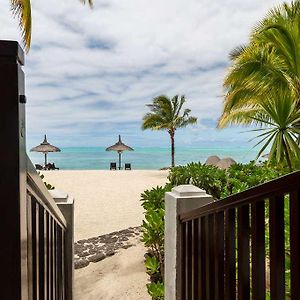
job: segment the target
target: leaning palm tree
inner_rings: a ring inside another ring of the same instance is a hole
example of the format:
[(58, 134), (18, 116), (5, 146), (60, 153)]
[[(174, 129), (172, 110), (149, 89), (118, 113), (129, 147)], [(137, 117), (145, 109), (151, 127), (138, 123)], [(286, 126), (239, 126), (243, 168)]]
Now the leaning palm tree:
[[(13, 13), (13, 15), (18, 17), (19, 22), (19, 26), (21, 30), (23, 42), (24, 44), (25, 50), (28, 51), (30, 47), (31, 41), (32, 22), (31, 15), (31, 4), (30, 0), (11, 0), (11, 9)], [(91, 0), (80, 0), (84, 5), (87, 1), (91, 8), (94, 2)]]
[(285, 3), (269, 11), (267, 15), (254, 29), (250, 37), (250, 41), (248, 45), (239, 47), (231, 52), (232, 65), (225, 79), (224, 84), (227, 91), (225, 98), (224, 111), (219, 123), (220, 127), (226, 126), (226, 120), (230, 120), (231, 109), (239, 107), (248, 107), (256, 104), (263, 100), (268, 93), (273, 93), (278, 89), (283, 89), (291, 94), (300, 108), (300, 5), (300, 1), (298, 0), (289, 3)]
[(191, 111), (190, 109), (184, 109), (182, 114), (182, 109), (184, 104), (186, 100), (184, 95), (179, 98), (178, 94), (171, 99), (164, 95), (153, 98), (153, 104), (146, 105), (150, 108), (151, 112), (147, 113), (143, 118), (142, 129), (161, 130), (167, 130), (170, 136), (171, 142), (171, 166), (174, 167), (175, 165), (175, 132), (178, 128), (182, 128), (197, 122), (197, 118), (189, 115)]
[[(269, 107), (269, 121), (276, 127), (282, 131), (285, 127), (278, 126), (278, 115), (270, 114), (270, 109), (272, 105), (275, 110), (278, 105), (277, 101), (281, 101), (285, 102), (282, 98), (287, 98), (295, 105), (295, 109), (300, 109), (300, 0), (297, 0), (290, 3), (285, 3), (269, 11), (267, 15), (254, 29), (251, 35), (248, 45), (236, 48), (231, 54), (232, 65), (225, 79), (224, 84), (226, 91), (223, 112), (217, 127), (223, 128), (231, 124), (251, 124), (255, 120), (249, 116), (254, 114), (263, 116), (266, 112), (266, 99)], [(288, 151), (298, 151), (291, 139), (286, 139), (282, 136), (278, 135), (276, 139), (269, 139), (271, 144), (278, 148), (293, 147), (285, 151), (285, 156), (288, 161), (290, 157)], [(298, 131), (300, 121), (296, 118), (297, 122), (289, 123), (289, 130), (293, 130), (293, 134), (298, 135), (298, 145), (300, 135)], [(277, 162), (283, 157), (276, 153)], [(270, 146), (277, 153), (283, 153)], [(268, 158), (274, 160), (274, 155)], [(289, 166), (292, 163), (287, 162)]]

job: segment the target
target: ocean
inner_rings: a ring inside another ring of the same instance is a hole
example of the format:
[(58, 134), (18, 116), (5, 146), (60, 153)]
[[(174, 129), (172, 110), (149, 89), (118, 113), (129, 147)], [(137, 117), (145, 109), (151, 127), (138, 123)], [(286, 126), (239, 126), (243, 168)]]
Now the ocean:
[[(105, 170), (109, 169), (110, 162), (118, 162), (118, 153), (114, 152), (107, 152), (104, 147), (69, 147), (67, 148), (61, 148), (61, 153), (48, 153), (48, 162), (55, 162), (55, 165), (61, 169), (66, 170), (95, 170), (100, 169)], [(176, 147), (175, 159), (176, 165), (184, 165), (190, 162), (205, 162), (208, 156), (213, 155), (217, 155), (221, 158), (230, 156), (231, 157), (238, 162), (246, 163), (256, 158), (257, 150), (250, 147), (246, 148), (241, 147), (231, 148), (192, 148)], [(170, 149), (155, 147), (149, 148), (137, 147), (134, 151), (128, 152), (124, 152), (122, 156), (122, 166), (126, 163), (131, 163), (132, 169), (148, 170), (155, 169), (159, 169), (170, 165)], [(44, 156), (42, 153), (28, 152), (30, 158), (34, 164), (43, 164)]]

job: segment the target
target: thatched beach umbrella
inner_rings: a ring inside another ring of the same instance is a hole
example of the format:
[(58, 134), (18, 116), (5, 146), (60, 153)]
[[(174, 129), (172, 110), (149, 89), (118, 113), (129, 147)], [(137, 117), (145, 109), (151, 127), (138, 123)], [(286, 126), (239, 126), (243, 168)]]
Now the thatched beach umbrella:
[(134, 151), (134, 149), (124, 144), (121, 139), (121, 137), (119, 134), (119, 141), (113, 145), (107, 148), (106, 147), (106, 151), (114, 151), (118, 152), (119, 156), (119, 171), (121, 168), (121, 156), (123, 151)]
[(47, 164), (47, 156), (48, 152), (60, 152), (61, 150), (59, 148), (52, 145), (47, 141), (47, 138), (45, 134), (44, 139), (44, 141), (39, 145), (31, 149), (30, 151), (35, 152), (39, 152), (44, 153), (45, 157), (45, 167)]

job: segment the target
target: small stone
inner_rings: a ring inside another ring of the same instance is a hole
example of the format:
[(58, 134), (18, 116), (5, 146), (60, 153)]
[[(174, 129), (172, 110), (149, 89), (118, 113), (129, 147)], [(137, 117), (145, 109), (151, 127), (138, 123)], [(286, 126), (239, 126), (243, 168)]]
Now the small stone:
[(80, 252), (76, 254), (80, 257), (84, 257), (89, 255), (89, 252), (87, 251), (82, 251), (84, 252)]
[(122, 246), (123, 249), (127, 249), (133, 246), (134, 245), (129, 244), (127, 245)]
[(106, 254), (106, 257), (112, 256), (116, 253), (112, 250), (109, 250)]
[(106, 256), (102, 253), (97, 253), (97, 254), (90, 256), (89, 259), (90, 262), (98, 262), (104, 259), (105, 257)]
[(79, 260), (75, 260), (74, 264), (74, 268), (77, 269), (83, 268), (89, 265), (89, 261), (86, 259), (77, 259)]

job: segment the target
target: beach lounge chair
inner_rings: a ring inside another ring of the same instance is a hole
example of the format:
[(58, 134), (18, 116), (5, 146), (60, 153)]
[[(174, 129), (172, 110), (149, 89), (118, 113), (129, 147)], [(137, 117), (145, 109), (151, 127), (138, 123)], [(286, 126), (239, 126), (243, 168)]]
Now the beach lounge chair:
[(131, 163), (125, 163), (125, 170), (131, 170)]
[(47, 170), (58, 170), (60, 169), (56, 167), (54, 163), (50, 163), (46, 164), (46, 165), (44, 169)]
[(110, 165), (110, 170), (117, 170), (117, 167), (116, 162), (111, 162)]
[(35, 164), (36, 171), (37, 170), (43, 170), (43, 166), (39, 164)]

